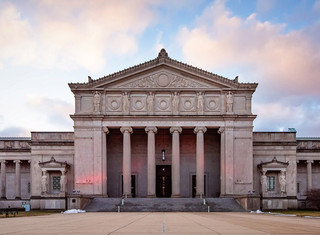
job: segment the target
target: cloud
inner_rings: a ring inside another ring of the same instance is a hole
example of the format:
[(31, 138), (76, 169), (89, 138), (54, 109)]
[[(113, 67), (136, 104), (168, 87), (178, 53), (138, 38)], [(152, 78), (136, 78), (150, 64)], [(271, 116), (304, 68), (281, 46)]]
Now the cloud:
[(27, 130), (27, 129), (17, 126), (12, 126), (5, 128), (1, 130), (0, 131), (0, 137), (30, 137), (30, 131)]
[[(225, 5), (225, 1), (216, 0), (213, 4), (207, 7), (196, 21), (193, 27), (182, 27), (177, 36), (181, 46), (184, 57), (188, 63), (216, 72), (221, 71), (238, 71), (233, 76), (240, 74), (240, 82), (260, 82), (253, 100), (254, 112), (259, 115), (255, 123), (256, 129), (266, 129), (274, 127), (281, 130), (287, 125), (291, 125), (286, 127), (295, 127), (303, 133), (316, 134), (315, 129), (320, 133), (320, 128), (314, 128), (320, 121), (318, 117), (320, 110), (312, 108), (311, 103), (320, 103), (320, 65), (320, 44), (319, 37), (320, 26), (319, 22), (298, 30), (289, 30), (285, 24), (276, 24), (266, 21), (259, 21), (254, 12), (248, 18), (242, 18), (233, 14)], [(310, 121), (311, 115), (315, 120)]]
[(38, 112), (44, 114), (47, 120), (47, 122), (49, 122), (53, 124), (57, 124), (64, 127), (69, 128), (72, 126), (72, 121), (69, 116), (70, 114), (74, 113), (74, 108), (73, 104), (71, 104), (62, 100), (46, 98), (41, 97), (32, 95), (34, 96), (29, 96), (27, 104), (32, 108)]
[[(6, 2), (0, 4), (0, 64), (10, 61), (15, 64), (23, 64), (37, 66), (41, 68), (51, 68), (74, 69), (80, 66), (92, 71), (96, 71), (103, 68), (107, 62), (106, 55), (111, 54), (122, 55), (135, 53), (138, 49), (137, 37), (153, 22), (156, 20), (156, 14), (152, 7), (158, 1), (118, 1), (114, 0), (106, 1), (99, 0), (95, 1), (78, 0), (62, 1), (47, 0), (45, 1), (36, 1), (30, 0), (12, 3)], [(32, 8), (26, 6), (29, 3)]]
[(320, 88), (318, 81), (320, 72), (320, 44), (318, 40), (308, 36), (312, 31), (316, 32), (320, 30), (320, 26), (316, 25), (308, 29), (285, 33), (285, 24), (273, 24), (267, 21), (262, 23), (256, 19), (254, 14), (245, 19), (235, 16), (226, 8), (223, 1), (215, 1), (210, 7), (206, 8), (202, 15), (197, 21), (197, 26), (191, 29), (185, 27), (181, 29), (178, 37), (181, 44), (184, 56), (188, 62), (210, 69), (225, 69), (232, 67), (251, 69), (250, 74), (254, 74), (258, 82), (262, 83), (264, 87), (271, 86), (277, 91), (281, 91), (287, 93), (293, 92), (301, 94), (307, 91), (316, 95)]

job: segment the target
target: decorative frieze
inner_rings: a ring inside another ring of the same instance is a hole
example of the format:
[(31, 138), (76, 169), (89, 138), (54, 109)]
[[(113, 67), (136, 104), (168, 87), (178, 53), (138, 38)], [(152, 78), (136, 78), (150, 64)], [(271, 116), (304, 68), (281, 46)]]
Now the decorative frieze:
[(208, 85), (197, 82), (192, 79), (188, 78), (187, 78), (163, 71), (158, 73), (152, 74), (142, 78), (137, 79), (137, 80), (122, 84), (118, 85), (119, 88), (204, 88), (208, 87)]

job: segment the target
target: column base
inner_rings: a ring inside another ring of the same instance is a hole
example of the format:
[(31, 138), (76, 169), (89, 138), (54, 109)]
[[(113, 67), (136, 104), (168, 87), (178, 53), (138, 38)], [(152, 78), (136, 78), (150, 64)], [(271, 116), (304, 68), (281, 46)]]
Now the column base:
[(156, 195), (147, 195), (148, 198), (156, 198)]
[(126, 194), (128, 195), (124, 195), (121, 197), (126, 198), (132, 198), (132, 195), (130, 194)]
[(175, 194), (177, 195), (171, 195), (171, 198), (180, 198), (181, 197), (180, 194)]
[(199, 194), (194, 196), (196, 197), (194, 198), (205, 198), (205, 195), (203, 194)]

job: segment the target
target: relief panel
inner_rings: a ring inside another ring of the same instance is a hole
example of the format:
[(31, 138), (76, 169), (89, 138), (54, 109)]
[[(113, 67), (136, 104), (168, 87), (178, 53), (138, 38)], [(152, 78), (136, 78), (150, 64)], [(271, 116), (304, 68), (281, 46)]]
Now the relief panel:
[(81, 111), (79, 112), (84, 113), (89, 113), (93, 112), (93, 97), (91, 96), (82, 96), (81, 99), (80, 107)]
[[(127, 82), (128, 83), (123, 83), (118, 85), (117, 88), (205, 88), (209, 87), (209, 85), (205, 83), (197, 81), (191, 78), (184, 77), (180, 75), (168, 72), (164, 70), (157, 73), (151, 74), (147, 76), (141, 77), (133, 81)], [(210, 84), (210, 88), (218, 88), (211, 85)]]
[(179, 109), (181, 114), (196, 114), (197, 108), (196, 101), (197, 103), (196, 95), (194, 94), (181, 94), (180, 97), (180, 105)]
[(161, 115), (172, 114), (171, 101), (171, 94), (156, 94), (155, 97), (155, 114)]
[(122, 95), (118, 94), (108, 94), (106, 97), (106, 110), (108, 114), (117, 114), (122, 113)]
[(130, 100), (130, 113), (133, 114), (147, 114), (147, 108), (146, 99), (147, 95), (141, 94), (132, 94)]
[(215, 95), (207, 94), (206, 96), (205, 94), (204, 107), (205, 113), (210, 114), (215, 113), (219, 113), (221, 110), (221, 100), (220, 95)]
[(233, 107), (234, 105), (233, 109), (234, 107), (234, 113), (239, 114), (243, 114), (247, 113), (246, 108), (246, 100), (245, 96), (235, 96), (234, 98), (234, 102)]

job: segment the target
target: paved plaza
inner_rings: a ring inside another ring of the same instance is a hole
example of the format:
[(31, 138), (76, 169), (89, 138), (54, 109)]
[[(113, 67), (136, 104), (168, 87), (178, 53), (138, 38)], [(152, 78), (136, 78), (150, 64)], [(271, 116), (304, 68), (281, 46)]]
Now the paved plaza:
[(0, 234), (88, 234), (92, 235), (99, 234), (320, 234), (320, 219), (305, 218), (288, 216), (279, 216), (264, 214), (236, 213), (183, 213), (179, 212), (173, 213), (153, 212), (151, 213), (90, 213), (68, 214), (56, 214), (45, 216), (10, 218), (0, 219)]

